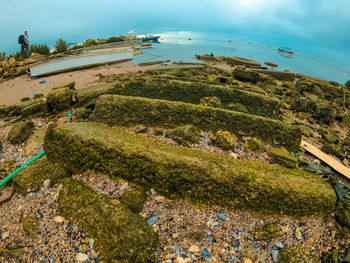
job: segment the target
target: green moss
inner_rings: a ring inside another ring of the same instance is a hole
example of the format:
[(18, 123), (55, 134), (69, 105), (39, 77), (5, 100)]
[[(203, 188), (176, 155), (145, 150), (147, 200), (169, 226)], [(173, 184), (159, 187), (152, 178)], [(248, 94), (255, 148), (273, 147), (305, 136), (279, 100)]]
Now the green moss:
[(32, 134), (34, 125), (33, 122), (29, 121), (22, 121), (13, 125), (8, 135), (8, 139), (10, 143), (15, 144), (19, 144), (23, 142)]
[(69, 88), (61, 88), (57, 89), (54, 89), (48, 94), (46, 99), (49, 109), (51, 109), (57, 112), (63, 111), (70, 108), (72, 104), (73, 91)]
[(75, 82), (71, 82), (64, 84), (57, 87), (54, 87), (53, 90), (61, 89), (64, 88), (68, 88), (72, 90), (76, 89), (75, 88)]
[(259, 73), (252, 71), (245, 70), (240, 68), (236, 68), (233, 73), (233, 77), (238, 80), (246, 82), (257, 83), (260, 79)]
[(269, 241), (282, 235), (282, 229), (278, 224), (274, 223), (266, 223), (262, 225), (260, 225), (255, 227), (253, 231), (253, 236), (255, 241)]
[(290, 126), (278, 121), (242, 113), (221, 109), (184, 103), (135, 97), (131, 97), (111, 95), (104, 95), (98, 98), (94, 111), (90, 118), (92, 120), (112, 125), (128, 126), (136, 124), (142, 124), (152, 126), (173, 127), (179, 125), (193, 125), (203, 130), (210, 130), (214, 131), (218, 129), (226, 130), (232, 133), (238, 133), (242, 132), (251, 136), (257, 137), (264, 141), (270, 142), (276, 141), (280, 143), (288, 149), (296, 152), (299, 148), (301, 137), (301, 130), (296, 126)]
[(302, 170), (290, 169), (270, 164), (230, 158), (225, 156), (163, 143), (155, 139), (133, 134), (118, 128), (114, 128), (100, 124), (83, 122), (85, 123), (68, 123), (50, 127), (46, 133), (45, 142), (45, 150), (49, 159), (59, 161), (66, 164), (73, 173), (78, 173), (89, 170), (108, 175), (113, 179), (122, 179), (134, 182), (147, 189), (153, 188), (163, 196), (183, 198), (204, 204), (219, 205), (233, 209), (246, 209), (294, 216), (322, 214), (329, 217), (334, 209), (336, 197), (332, 187), (318, 176)]
[(313, 134), (313, 130), (309, 127), (305, 125), (301, 125), (299, 126), (303, 134), (304, 135), (308, 137), (309, 137)]
[(104, 94), (116, 94), (120, 89), (120, 84), (116, 83), (109, 84), (103, 83), (104, 84), (95, 85), (82, 89), (81, 89), (76, 92), (76, 98), (77, 102), (75, 106), (81, 107), (81, 106), (89, 104), (91, 105), (95, 104), (96, 98)]
[(85, 230), (95, 241), (95, 248), (99, 251), (101, 259), (106, 262), (155, 262), (155, 253), (158, 243), (158, 236), (147, 224), (145, 219), (133, 212), (123, 204), (116, 204), (108, 197), (95, 192), (83, 182), (71, 179), (65, 179), (63, 187), (59, 195), (59, 204), (60, 214)]
[(22, 219), (22, 223), (23, 229), (26, 233), (32, 237), (36, 237), (38, 235), (39, 225), (37, 218), (34, 216), (27, 216)]
[(137, 188), (132, 190), (124, 192), (121, 197), (121, 203), (124, 204), (135, 213), (140, 213), (147, 198), (147, 196), (145, 192), (142, 188)]
[(212, 83), (216, 82), (217, 78), (217, 75), (215, 74), (209, 74), (208, 77), (208, 81), (210, 82), (214, 82)]
[(162, 136), (164, 133), (164, 129), (160, 128), (155, 128), (154, 131), (154, 135), (157, 136)]
[(337, 145), (331, 144), (326, 142), (324, 143), (323, 144), (321, 150), (326, 153), (329, 154), (334, 155), (339, 157), (343, 157), (344, 155), (341, 150), (339, 146)]
[(25, 196), (29, 192), (38, 190), (46, 179), (50, 179), (50, 186), (52, 186), (60, 181), (64, 178), (70, 175), (68, 171), (64, 167), (59, 164), (50, 162), (50, 161), (44, 159), (40, 159), (26, 167), (26, 168), (20, 171), (13, 179), (13, 183), (16, 190)]
[(21, 110), (21, 114), (23, 117), (27, 117), (31, 116), (36, 117), (42, 116), (48, 113), (48, 108), (45, 99), (41, 100), (36, 100), (37, 103), (32, 104), (26, 107)]
[(205, 237), (205, 233), (202, 231), (192, 231), (187, 233), (186, 232), (186, 236), (193, 240), (194, 241), (199, 242)]
[(28, 100), (30, 101), (26, 101), (12, 105), (8, 106), (2, 105), (4, 106), (0, 106), (0, 118), (3, 118), (17, 116), (21, 115), (23, 109), (29, 106), (38, 103), (34, 100)]
[(199, 142), (200, 134), (197, 128), (192, 125), (184, 125), (186, 126), (182, 126), (178, 127), (171, 131), (167, 133), (167, 136), (172, 139), (181, 144), (186, 145), (193, 143), (197, 143)]
[(87, 108), (77, 108), (73, 110), (72, 118), (75, 120), (83, 120), (88, 119), (90, 115), (92, 112), (93, 111)]
[(146, 79), (137, 79), (128, 81), (122, 86), (117, 83), (118, 87), (116, 87), (114, 91), (119, 89), (119, 92), (112, 92), (120, 95), (135, 96), (157, 99), (162, 99), (172, 101), (178, 101), (195, 104), (200, 104), (200, 102), (203, 97), (217, 97), (221, 102), (224, 107), (232, 103), (238, 103), (244, 105), (250, 114), (275, 118), (279, 117), (279, 111), (280, 101), (276, 99), (260, 94), (222, 85), (218, 85), (206, 84), (194, 81), (182, 81), (156, 78)]
[(267, 151), (268, 155), (276, 162), (280, 164), (285, 167), (292, 168), (296, 168), (298, 165), (298, 158), (297, 158), (290, 153), (284, 148), (269, 148)]
[(221, 103), (220, 99), (214, 96), (215, 97), (203, 97), (200, 101), (200, 105), (208, 106), (213, 107), (218, 107), (218, 108), (222, 107), (222, 103)]
[(294, 263), (315, 262), (320, 262), (320, 258), (317, 254), (313, 255), (310, 254), (311, 251), (307, 250), (304, 246), (289, 246), (285, 247), (280, 250), (278, 263)]
[(233, 134), (227, 131), (220, 130), (216, 132), (215, 137), (214, 135), (211, 139), (214, 145), (216, 145), (220, 147), (225, 150), (234, 150), (237, 143), (237, 137)]
[(233, 111), (241, 112), (245, 113), (249, 113), (246, 107), (245, 106), (245, 105), (238, 103), (230, 103), (226, 108)]
[(263, 152), (264, 150), (263, 144), (258, 140), (254, 138), (252, 139), (247, 140), (246, 145), (246, 149), (251, 152)]

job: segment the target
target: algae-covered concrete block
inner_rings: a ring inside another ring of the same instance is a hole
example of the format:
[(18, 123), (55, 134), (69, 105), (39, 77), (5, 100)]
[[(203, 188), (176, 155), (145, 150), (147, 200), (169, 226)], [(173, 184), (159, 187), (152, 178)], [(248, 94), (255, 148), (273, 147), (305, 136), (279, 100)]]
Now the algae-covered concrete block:
[(274, 148), (272, 147), (267, 150), (268, 155), (276, 162), (282, 165), (283, 166), (290, 168), (296, 168), (298, 164), (298, 159), (290, 153), (284, 148)]
[(200, 129), (207, 131), (215, 131), (219, 129), (226, 130), (232, 133), (238, 133), (242, 132), (248, 135), (256, 137), (264, 141), (271, 142), (277, 142), (291, 151), (298, 151), (301, 140), (301, 131), (299, 127), (285, 124), (279, 121), (243, 113), (216, 108), (186, 103), (136, 97), (132, 97), (113, 95), (102, 95), (98, 99), (90, 119), (94, 121), (101, 122), (111, 125), (127, 126), (141, 124), (151, 126), (174, 127), (181, 125), (193, 125)]
[(49, 161), (44, 159), (41, 159), (29, 165), (24, 169), (19, 172), (13, 179), (13, 183), (16, 190), (25, 196), (28, 192), (37, 191), (46, 179), (50, 179), (50, 186), (52, 186), (64, 178), (70, 176), (70, 174), (67, 169), (65, 169), (62, 165), (55, 163)]
[(32, 133), (34, 125), (33, 122), (29, 121), (22, 121), (13, 125), (8, 135), (8, 139), (10, 143), (15, 144), (19, 144), (26, 140)]
[(23, 117), (34, 116), (32, 117), (37, 117), (45, 115), (47, 112), (48, 114), (48, 109), (45, 98), (41, 100), (35, 100), (36, 103), (34, 103), (26, 107), (21, 110), (21, 114)]
[(94, 238), (95, 246), (99, 252), (101, 259), (105, 262), (135, 262), (146, 263), (155, 261), (155, 253), (158, 243), (158, 237), (151, 227), (147, 225), (146, 220), (122, 204), (115, 204), (111, 199), (104, 195), (98, 194), (95, 192), (83, 182), (71, 179), (65, 179), (62, 190), (59, 195), (59, 207), (61, 215), (84, 229), (90, 236)]
[(108, 175), (112, 179), (123, 179), (134, 182), (147, 189), (154, 188), (159, 194), (169, 197), (185, 198), (198, 203), (223, 206), (232, 209), (245, 209), (270, 213), (295, 216), (319, 215), (330, 216), (334, 210), (336, 196), (331, 186), (318, 176), (303, 170), (295, 169), (288, 169), (280, 166), (245, 160), (234, 159), (221, 155), (164, 143), (155, 139), (130, 133), (122, 129), (101, 124), (81, 122), (83, 123), (67, 123), (49, 127), (45, 139), (45, 149), (48, 158), (66, 164), (73, 173), (83, 172), (89, 170)]
[(58, 112), (63, 111), (70, 108), (72, 104), (73, 91), (69, 88), (61, 88), (59, 89), (55, 89), (51, 91), (50, 92), (47, 96), (46, 100), (49, 107), (49, 108), (54, 110)]

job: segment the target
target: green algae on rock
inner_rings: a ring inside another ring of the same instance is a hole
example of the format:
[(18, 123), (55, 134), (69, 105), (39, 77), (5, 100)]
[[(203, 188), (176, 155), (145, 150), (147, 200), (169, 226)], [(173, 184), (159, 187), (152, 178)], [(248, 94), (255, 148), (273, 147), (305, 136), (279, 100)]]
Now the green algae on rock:
[(121, 178), (135, 183), (147, 189), (153, 188), (162, 195), (169, 197), (185, 198), (197, 203), (223, 206), (232, 209), (245, 209), (283, 215), (295, 216), (322, 215), (328, 217), (334, 212), (336, 196), (331, 186), (318, 176), (302, 170), (289, 169), (276, 165), (245, 160), (238, 160), (221, 155), (205, 152), (195, 149), (190, 149), (170, 144), (166, 144), (155, 139), (130, 133), (122, 129), (101, 124), (82, 122), (50, 126), (45, 136), (45, 150), (49, 159), (58, 161), (67, 165), (74, 174), (88, 170), (107, 175), (114, 179)]
[(13, 125), (8, 135), (8, 139), (10, 143), (15, 144), (19, 144), (23, 142), (32, 134), (34, 125), (33, 122), (29, 121), (22, 121)]
[(206, 106), (215, 107), (219, 108), (222, 107), (222, 103), (221, 103), (220, 99), (214, 96), (212, 97), (204, 97), (200, 100), (200, 104)]
[(290, 168), (296, 168), (298, 165), (298, 158), (297, 158), (290, 153), (284, 148), (268, 148), (267, 151), (268, 155), (276, 162), (282, 165), (283, 166)]
[(38, 190), (46, 179), (50, 179), (50, 186), (52, 186), (64, 178), (70, 176), (69, 172), (61, 164), (53, 163), (45, 159), (41, 159), (29, 165), (24, 169), (19, 172), (13, 179), (14, 188), (23, 195), (25, 195), (29, 192)]
[(167, 134), (168, 137), (183, 145), (187, 145), (193, 143), (197, 143), (199, 142), (200, 134), (197, 128), (192, 125), (186, 125), (184, 126), (180, 126), (169, 132)]
[(254, 228), (253, 233), (254, 239), (258, 241), (271, 241), (271, 240), (280, 236), (283, 235), (281, 226), (275, 223), (266, 223), (262, 225), (260, 225)]
[(48, 113), (48, 109), (45, 98), (40, 100), (39, 99), (34, 101), (37, 103), (34, 103), (28, 106), (24, 107), (21, 111), (21, 115), (24, 117), (30, 117), (28, 116), (37, 117), (42, 116)]
[(320, 255), (314, 254), (316, 255), (311, 255), (311, 251), (307, 250), (304, 246), (286, 246), (280, 250), (278, 262), (279, 263), (294, 263), (315, 262), (320, 262)]
[(277, 141), (283, 146), (292, 151), (298, 151), (301, 140), (301, 131), (299, 127), (285, 124), (279, 121), (252, 115), (227, 110), (204, 106), (185, 103), (136, 97), (132, 97), (113, 95), (102, 95), (98, 99), (90, 119), (94, 121), (101, 122), (111, 125), (115, 125), (128, 126), (136, 124), (153, 125), (167, 127), (174, 127), (180, 125), (193, 125), (200, 129), (208, 131), (215, 131), (219, 129), (226, 130), (232, 133), (238, 133), (243, 132), (249, 135), (257, 137), (264, 141), (271, 142)]
[(107, 262), (135, 262), (146, 263), (155, 261), (155, 253), (158, 243), (158, 237), (151, 227), (147, 225), (146, 220), (122, 204), (116, 204), (108, 197), (95, 192), (83, 182), (68, 178), (63, 181), (63, 187), (60, 191), (59, 198), (59, 208), (61, 215), (84, 229), (95, 241), (95, 248), (99, 251), (101, 259)]
[(26, 233), (32, 237), (36, 237), (38, 234), (39, 226), (38, 219), (34, 216), (27, 216), (22, 219), (22, 223), (23, 229)]
[(216, 145), (220, 147), (225, 150), (234, 150), (237, 143), (237, 137), (233, 134), (228, 131), (218, 130), (215, 134), (211, 139), (214, 145)]
[(51, 111), (51, 109), (57, 112), (63, 111), (69, 109), (72, 104), (73, 92), (69, 87), (67, 88), (61, 88), (52, 90), (47, 96), (46, 100), (49, 108)]
[(245, 144), (246, 149), (251, 152), (262, 152), (264, 151), (264, 147), (262, 143), (263, 142), (261, 142), (255, 138), (251, 138), (253, 139), (248, 139)]
[(137, 188), (125, 192), (122, 194), (120, 202), (123, 204), (124, 204), (131, 210), (135, 213), (140, 213), (145, 202), (146, 202), (147, 196), (145, 192), (142, 188)]

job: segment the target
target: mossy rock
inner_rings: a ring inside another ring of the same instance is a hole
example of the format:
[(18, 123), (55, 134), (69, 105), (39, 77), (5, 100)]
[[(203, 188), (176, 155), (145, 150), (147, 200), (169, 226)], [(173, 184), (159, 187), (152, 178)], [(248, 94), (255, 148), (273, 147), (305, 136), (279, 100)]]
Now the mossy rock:
[(322, 137), (325, 141), (331, 144), (335, 144), (339, 142), (339, 138), (337, 134), (333, 131), (328, 128), (321, 128), (316, 131), (322, 136)]
[(113, 180), (118, 180), (122, 179), (133, 182), (146, 189), (154, 188), (158, 193), (170, 198), (181, 198), (205, 205), (219, 205), (233, 209), (260, 211), (266, 213), (296, 216), (319, 215), (330, 216), (334, 210), (336, 196), (331, 186), (318, 176), (303, 170), (295, 169), (288, 169), (280, 166), (245, 160), (239, 160), (216, 154), (165, 143), (155, 139), (130, 133), (122, 129), (101, 124), (83, 122), (79, 123), (74, 122), (50, 126), (45, 136), (45, 150), (48, 158), (65, 164), (74, 173), (81, 173), (88, 170), (107, 175)]
[(80, 107), (86, 105), (94, 105), (96, 101), (96, 100), (100, 95), (107, 94), (117, 94), (117, 92), (121, 89), (121, 85), (118, 83), (104, 83), (102, 84), (97, 85), (93, 85), (91, 86), (86, 88), (80, 89), (75, 93), (76, 97), (77, 103), (76, 101), (75, 107)]
[(214, 145), (216, 145), (220, 147), (225, 150), (234, 150), (237, 143), (237, 137), (233, 134), (228, 131), (218, 130), (215, 134), (211, 139)]
[(323, 143), (321, 150), (326, 153), (329, 154), (334, 155), (339, 157), (343, 157), (344, 155), (341, 150), (339, 146), (337, 145), (332, 144), (327, 142)]
[(28, 101), (31, 99), (28, 97), (23, 97), (23, 99), (22, 97), (20, 101), (23, 102)]
[(350, 137), (348, 136), (342, 143), (342, 150), (343, 150), (345, 154), (349, 154), (350, 152)]
[(10, 143), (15, 144), (19, 144), (23, 142), (32, 134), (34, 125), (33, 122), (29, 121), (22, 121), (13, 125), (8, 135), (8, 139)]
[(299, 126), (304, 136), (305, 135), (307, 137), (308, 137), (312, 136), (313, 132), (313, 130), (309, 127), (305, 125), (301, 125)]
[(61, 164), (53, 163), (45, 159), (41, 159), (29, 165), (24, 169), (19, 172), (13, 179), (14, 188), (23, 195), (25, 195), (29, 192), (36, 191), (41, 187), (43, 183), (46, 179), (50, 179), (50, 186), (52, 186), (60, 181), (64, 178), (70, 176), (70, 174), (67, 169), (65, 169)]
[(137, 188), (132, 190), (124, 192), (121, 197), (121, 203), (124, 204), (135, 213), (140, 213), (147, 198), (147, 196), (145, 192), (142, 188)]
[(316, 104), (316, 110), (314, 116), (317, 119), (321, 122), (327, 124), (327, 125), (331, 125), (335, 120), (336, 113), (336, 109), (331, 104), (324, 102)]
[(274, 148), (272, 147), (267, 150), (268, 155), (276, 162), (285, 167), (290, 168), (296, 168), (298, 165), (298, 158), (297, 158), (290, 153), (284, 148)]
[(48, 105), (49, 109), (51, 109), (57, 112), (63, 111), (68, 109), (70, 108), (72, 104), (73, 92), (70, 88), (61, 88), (59, 89), (55, 89), (50, 91), (50, 92), (47, 96), (46, 101)]
[(18, 168), (20, 166), (13, 161), (7, 161), (3, 163), (1, 163), (0, 168), (0, 178), (3, 179), (6, 177)]
[(236, 68), (233, 73), (233, 77), (238, 80), (246, 82), (250, 82), (254, 84), (258, 82), (260, 79), (259, 73), (242, 69), (240, 68)]
[(27, 216), (22, 219), (22, 223), (23, 229), (26, 233), (32, 237), (36, 237), (38, 234), (39, 226), (38, 219), (34, 216)]
[(350, 127), (350, 114), (348, 114), (342, 117), (341, 126), (344, 127)]
[(252, 139), (247, 140), (245, 144), (247, 150), (251, 152), (262, 152), (264, 151), (264, 147), (261, 141), (257, 140), (256, 138), (252, 138)]
[(222, 107), (222, 103), (221, 103), (220, 99), (214, 96), (215, 97), (204, 97), (200, 100), (200, 104), (206, 106), (214, 107), (218, 107), (218, 108)]
[(92, 110), (87, 108), (75, 108), (72, 115), (74, 120), (83, 120), (88, 119), (90, 115), (92, 112)]
[(186, 232), (185, 236), (193, 240), (193, 241), (200, 242), (205, 236), (205, 235), (204, 231), (192, 231), (187, 233)]
[(340, 224), (349, 230), (350, 230), (350, 202), (348, 199), (344, 199), (339, 206), (337, 210), (337, 219)]
[(310, 254), (311, 251), (309, 251), (303, 246), (286, 246), (280, 250), (280, 252), (278, 256), (278, 263), (294, 263), (315, 262), (320, 262), (320, 258), (317, 254), (313, 255)]
[(186, 103), (144, 98), (112, 95), (103, 95), (98, 98), (93, 114), (90, 116), (90, 120), (105, 123), (109, 125), (126, 126), (131, 126), (137, 124), (143, 124), (149, 126), (155, 126), (167, 128), (175, 127), (181, 125), (193, 125), (202, 130), (207, 131), (215, 131), (219, 129), (226, 130), (232, 133), (242, 133), (259, 138), (263, 141), (270, 142), (278, 141), (283, 146), (292, 151), (298, 151), (301, 140), (301, 132), (298, 126), (287, 125), (279, 121), (238, 112), (205, 106)]
[(253, 231), (253, 236), (255, 241), (270, 241), (282, 235), (283, 235), (282, 230), (282, 229), (278, 224), (274, 223), (266, 223), (262, 225), (260, 225), (255, 227)]
[(40, 93), (38, 94), (37, 94), (32, 98), (35, 100), (39, 99), (44, 97), (44, 94)]
[(68, 178), (64, 180), (63, 187), (59, 195), (59, 206), (60, 214), (82, 228), (95, 240), (95, 247), (99, 252), (101, 260), (108, 262), (155, 262), (155, 254), (158, 244), (158, 237), (151, 227), (147, 225), (146, 220), (122, 204), (116, 204), (108, 197), (95, 192), (83, 182)]
[(245, 105), (244, 105), (240, 103), (231, 103), (227, 105), (226, 108), (233, 111), (241, 112), (245, 113), (249, 113)]
[(162, 128), (156, 127), (158, 128), (154, 128), (154, 132), (153, 130), (155, 136), (162, 136), (164, 133), (164, 129)]
[(72, 90), (75, 90), (75, 82), (70, 82), (65, 84), (64, 84), (53, 88), (53, 90), (65, 88), (68, 88)]
[(167, 133), (167, 136), (172, 139), (181, 144), (186, 145), (193, 143), (198, 143), (200, 138), (200, 134), (197, 128), (192, 125), (184, 125), (186, 126), (182, 126), (178, 127), (171, 131)]
[(28, 116), (36, 117), (43, 116), (47, 114), (48, 113), (48, 109), (47, 104), (45, 99), (41, 99), (43, 100), (36, 100), (36, 103), (30, 105), (26, 107), (21, 110), (21, 115), (24, 117), (30, 117)]

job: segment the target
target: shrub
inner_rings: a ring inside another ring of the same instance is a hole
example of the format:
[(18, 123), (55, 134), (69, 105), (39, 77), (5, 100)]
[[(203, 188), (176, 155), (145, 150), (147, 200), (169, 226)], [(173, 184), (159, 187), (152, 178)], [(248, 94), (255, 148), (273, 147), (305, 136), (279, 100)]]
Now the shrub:
[(111, 37), (106, 40), (106, 43), (119, 42), (124, 41), (125, 37), (124, 36), (121, 36), (117, 37)]
[(84, 41), (83, 46), (86, 47), (97, 45), (97, 44), (96, 40), (92, 39), (86, 39), (88, 40)]
[(0, 52), (0, 62), (6, 59), (6, 53), (4, 52)]
[(55, 45), (57, 53), (61, 53), (66, 51), (67, 50), (66, 41), (62, 39), (60, 39), (56, 41), (56, 45)]
[(32, 44), (31, 47), (31, 54), (32, 52), (42, 55), (48, 55), (50, 54), (50, 50), (48, 46), (45, 44)]

